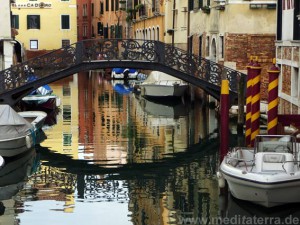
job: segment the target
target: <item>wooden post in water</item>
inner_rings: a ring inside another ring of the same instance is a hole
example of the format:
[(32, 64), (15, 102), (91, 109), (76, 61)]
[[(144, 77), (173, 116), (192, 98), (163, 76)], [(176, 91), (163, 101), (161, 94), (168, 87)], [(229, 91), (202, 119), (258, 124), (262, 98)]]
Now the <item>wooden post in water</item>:
[(251, 146), (253, 147), (254, 145), (255, 137), (259, 134), (260, 130), (260, 80), (261, 66), (256, 61), (251, 67), (254, 71), (253, 70), (252, 89), (251, 108)]
[(230, 102), (229, 95), (229, 81), (227, 80), (222, 80), (221, 87), (220, 107), (220, 155), (220, 160), (222, 161), (225, 155), (227, 154), (229, 146), (229, 141), (228, 143), (229, 135), (229, 106)]
[(275, 135), (277, 134), (278, 116), (278, 76), (280, 72), (279, 68), (275, 66), (275, 60), (273, 60), (273, 65), (268, 71), (269, 76), (268, 95), (268, 111), (267, 113), (268, 117), (267, 130), (269, 135)]
[(237, 131), (238, 135), (243, 135), (243, 128), (245, 120), (244, 118), (244, 114), (245, 96), (245, 92), (244, 88), (245, 84), (245, 78), (246, 77), (242, 76), (239, 78), (238, 87), (238, 110), (237, 127)]
[(246, 122), (245, 138), (246, 146), (250, 146), (251, 142), (251, 108), (252, 90), (252, 83), (253, 73), (252, 66), (253, 64), (252, 57), (250, 58), (250, 62), (247, 66), (247, 78), (246, 101), (246, 119), (245, 124)]

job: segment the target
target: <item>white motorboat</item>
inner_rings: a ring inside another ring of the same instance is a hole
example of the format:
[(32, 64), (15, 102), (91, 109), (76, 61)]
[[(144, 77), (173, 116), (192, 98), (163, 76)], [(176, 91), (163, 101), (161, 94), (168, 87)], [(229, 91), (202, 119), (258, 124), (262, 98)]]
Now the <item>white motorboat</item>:
[(148, 76), (143, 83), (140, 84), (140, 91), (142, 96), (149, 97), (182, 97), (185, 93), (189, 86), (188, 83), (185, 82), (175, 77), (169, 75), (165, 73), (157, 71), (152, 71)]
[(238, 199), (249, 201), (266, 207), (271, 207), (286, 204), (300, 202), (300, 197), (299, 193), (300, 189), (300, 169), (299, 165), (300, 161), (298, 145), (295, 137), (287, 135), (258, 135), (255, 140), (254, 148), (248, 148), (236, 147), (225, 156), (220, 166), (220, 170), (217, 177), (220, 179), (220, 184), (223, 184), (222, 179), (226, 179), (231, 194)]
[(47, 113), (42, 111), (22, 111), (17, 113), (29, 122), (34, 126), (34, 130), (37, 131), (41, 129), (44, 124), (45, 120), (47, 116)]
[(34, 146), (35, 137), (34, 136), (34, 128), (32, 124), (27, 121), (8, 105), (0, 105), (0, 155), (4, 157), (10, 157), (15, 156), (24, 152), (30, 149)]

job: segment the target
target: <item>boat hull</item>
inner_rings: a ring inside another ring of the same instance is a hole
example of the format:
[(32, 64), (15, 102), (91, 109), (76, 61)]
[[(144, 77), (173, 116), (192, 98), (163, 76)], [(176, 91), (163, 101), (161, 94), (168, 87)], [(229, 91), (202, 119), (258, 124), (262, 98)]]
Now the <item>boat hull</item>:
[(59, 104), (59, 102), (57, 100), (57, 96), (53, 95), (33, 95), (31, 96), (27, 96), (23, 98), (22, 99), (21, 104), (23, 108), (33, 110), (54, 110)]
[(300, 202), (300, 194), (299, 196), (300, 188), (300, 179), (299, 175), (293, 175), (294, 179), (285, 180), (285, 181), (272, 182), (268, 183), (253, 179), (254, 180), (248, 180), (247, 175), (239, 177), (237, 177), (228, 174), (223, 171), (222, 174), (224, 178), (227, 182), (231, 193), (235, 198), (252, 202), (265, 207), (272, 207), (289, 203), (295, 203)]
[(148, 84), (144, 84), (146, 85), (141, 85), (141, 94), (142, 96), (155, 97), (182, 97), (185, 93), (188, 87), (188, 85), (166, 85)]
[(31, 133), (20, 137), (9, 139), (4, 139), (0, 141), (0, 155), (4, 157), (13, 157), (17, 155), (21, 154), (27, 151), (33, 147), (34, 146), (33, 142), (33, 138)]

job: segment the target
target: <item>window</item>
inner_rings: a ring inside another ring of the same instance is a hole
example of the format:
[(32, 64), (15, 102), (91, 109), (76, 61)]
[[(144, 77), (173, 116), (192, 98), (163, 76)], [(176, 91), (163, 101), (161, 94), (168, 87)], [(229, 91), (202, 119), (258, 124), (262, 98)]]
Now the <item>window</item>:
[(107, 11), (109, 11), (109, 0), (106, 0), (105, 5), (106, 12)]
[(114, 11), (114, 1), (116, 0), (111, 0), (111, 11)]
[(91, 16), (94, 17), (94, 3), (92, 3), (91, 6)]
[(206, 38), (206, 45), (205, 43), (206, 47), (205, 56), (208, 57), (210, 53), (210, 47), (209, 49), (210, 45), (210, 39), (208, 35)]
[(40, 29), (40, 15), (27, 15), (27, 29)]
[(12, 28), (19, 29), (19, 15), (12, 15), (12, 19), (11, 23), (13, 24), (11, 24)]
[(38, 49), (38, 40), (30, 40), (30, 49)]
[(83, 4), (83, 16), (86, 17), (87, 15), (87, 4)]
[(72, 134), (70, 133), (63, 132), (63, 146), (71, 146), (72, 144)]
[(61, 15), (61, 29), (70, 29), (70, 16), (68, 15)]
[(103, 2), (100, 2), (100, 14), (101, 16), (104, 12), (104, 6)]
[(103, 23), (99, 22), (97, 24), (97, 33), (99, 36), (103, 36)]
[(88, 27), (89, 26), (85, 25), (83, 27), (83, 37), (86, 38), (87, 37), (87, 33)]
[(201, 60), (202, 54), (202, 43), (203, 39), (202, 41), (202, 35), (200, 35), (199, 38), (199, 48), (198, 53), (199, 51), (198, 55)]
[(66, 47), (70, 45), (70, 40), (66, 39), (64, 40), (62, 40), (62, 48)]
[(219, 56), (222, 60), (224, 57), (224, 36), (220, 36), (219, 39), (219, 43), (220, 49), (219, 47), (220, 54), (219, 52)]

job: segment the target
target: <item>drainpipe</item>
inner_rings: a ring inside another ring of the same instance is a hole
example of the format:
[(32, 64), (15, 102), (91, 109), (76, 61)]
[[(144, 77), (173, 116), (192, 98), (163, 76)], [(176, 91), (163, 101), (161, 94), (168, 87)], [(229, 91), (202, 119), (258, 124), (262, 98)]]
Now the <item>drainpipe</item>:
[(188, 2), (187, 11), (188, 15), (186, 16), (188, 16), (187, 21), (187, 39), (189, 43), (190, 38), (189, 40), (190, 34), (190, 12), (189, 8), (190, 10), (189, 4), (189, 0)]
[(176, 6), (176, 0), (173, 0), (173, 15), (172, 28), (172, 32), (173, 30), (172, 35), (172, 47), (174, 47), (174, 37), (175, 29), (174, 31), (175, 27), (175, 20), (176, 10), (175, 12)]

